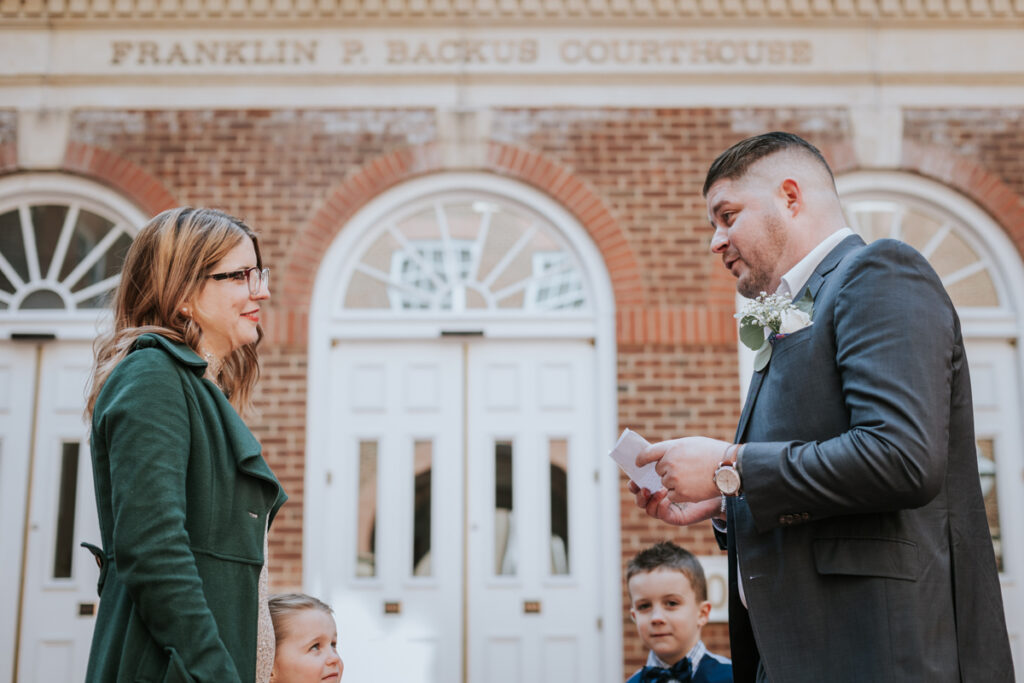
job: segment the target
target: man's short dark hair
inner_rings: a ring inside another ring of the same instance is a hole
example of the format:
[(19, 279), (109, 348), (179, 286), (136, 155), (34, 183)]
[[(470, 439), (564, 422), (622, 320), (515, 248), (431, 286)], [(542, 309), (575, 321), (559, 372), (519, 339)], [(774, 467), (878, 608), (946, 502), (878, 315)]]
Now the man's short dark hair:
[(627, 584), (632, 577), (640, 573), (647, 573), (661, 568), (676, 570), (686, 576), (690, 583), (698, 602), (707, 601), (707, 585), (704, 570), (698, 559), (689, 551), (670, 542), (661, 542), (640, 552), (627, 564), (626, 579)]
[(834, 177), (831, 170), (821, 152), (813, 145), (795, 134), (776, 131), (748, 138), (737, 143), (718, 156), (710, 166), (703, 188), (703, 196), (707, 196), (709, 190), (713, 184), (722, 179), (736, 179), (742, 177), (754, 163), (775, 153), (786, 150), (796, 150), (807, 154), (818, 161), (834, 182)]

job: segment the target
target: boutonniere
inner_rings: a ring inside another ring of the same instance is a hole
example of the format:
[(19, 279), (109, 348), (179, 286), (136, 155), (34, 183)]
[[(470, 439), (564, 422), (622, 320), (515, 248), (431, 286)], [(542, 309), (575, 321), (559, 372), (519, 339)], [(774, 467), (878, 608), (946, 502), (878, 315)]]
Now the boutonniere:
[(740, 320), (740, 340), (755, 352), (754, 369), (759, 372), (766, 367), (770, 359), (774, 342), (786, 336), (811, 325), (813, 313), (813, 300), (808, 290), (803, 297), (795, 303), (783, 296), (763, 292), (756, 298), (748, 302), (735, 317)]

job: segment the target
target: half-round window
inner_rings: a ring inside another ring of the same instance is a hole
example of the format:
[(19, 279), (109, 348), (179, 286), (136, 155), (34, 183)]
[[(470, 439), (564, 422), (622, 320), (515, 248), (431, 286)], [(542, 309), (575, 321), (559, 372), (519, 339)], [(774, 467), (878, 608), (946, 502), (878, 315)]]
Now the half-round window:
[(992, 265), (982, 254), (982, 250), (959, 218), (934, 206), (909, 197), (888, 196), (878, 193), (872, 198), (852, 198), (844, 204), (850, 226), (868, 242), (882, 238), (894, 238), (907, 243), (922, 253), (929, 261), (940, 277), (955, 306), (959, 309), (969, 307), (1000, 308), (1001, 296), (991, 271)]
[(352, 312), (372, 310), (450, 316), (495, 312), (504, 315), (563, 315), (567, 312), (591, 313), (591, 304), (580, 263), (546, 218), (524, 205), (499, 196), (478, 192), (451, 191), (432, 195), (406, 204), (381, 218), (359, 246), (360, 252), (344, 290), (341, 309)]
[(942, 185), (917, 176), (893, 172), (869, 172), (865, 171), (839, 176), (837, 182), (848, 224), (868, 242), (882, 238), (894, 238), (910, 244), (926, 257), (939, 276), (965, 325), (965, 332), (1013, 338), (1018, 337), (1021, 311), (1015, 310), (1018, 304), (1013, 295), (1020, 268), (1016, 249), (992, 219), (971, 202)]
[[(119, 279), (121, 267), (136, 230), (144, 219), (138, 211), (110, 192), (79, 179), (39, 174), (9, 178), (0, 185), (0, 317), (10, 319), (60, 314), (91, 313), (106, 307)], [(102, 201), (109, 194), (111, 202)]]

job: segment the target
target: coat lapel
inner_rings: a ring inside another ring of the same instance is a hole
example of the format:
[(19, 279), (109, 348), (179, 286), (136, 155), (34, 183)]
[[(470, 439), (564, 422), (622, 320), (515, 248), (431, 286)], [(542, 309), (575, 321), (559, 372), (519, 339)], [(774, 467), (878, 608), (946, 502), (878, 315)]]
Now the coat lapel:
[[(857, 235), (851, 235), (843, 240), (829, 252), (812, 274), (805, 286), (793, 300), (796, 301), (803, 297), (804, 291), (809, 291), (812, 299), (816, 298), (827, 275), (833, 271), (850, 251), (856, 248), (864, 246), (864, 241)], [(735, 443), (743, 443), (747, 426), (759, 392), (765, 377), (770, 370), (771, 366), (770, 360), (768, 366), (753, 375), (735, 435)]]

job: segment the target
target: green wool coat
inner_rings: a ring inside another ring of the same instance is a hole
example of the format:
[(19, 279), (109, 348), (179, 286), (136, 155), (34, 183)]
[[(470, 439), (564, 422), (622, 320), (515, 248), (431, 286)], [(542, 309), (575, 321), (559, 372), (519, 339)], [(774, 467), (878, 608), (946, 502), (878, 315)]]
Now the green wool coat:
[(287, 497), (262, 457), (260, 445), (215, 384), (202, 378), (207, 365), (188, 346), (146, 333), (109, 376), (98, 397), (92, 418), (91, 449), (102, 548), (91, 548), (102, 564), (98, 588), (101, 597), (86, 678), (87, 683), (156, 682), (252, 682), (255, 676), (258, 608), (258, 579), (264, 560), (264, 531)]

